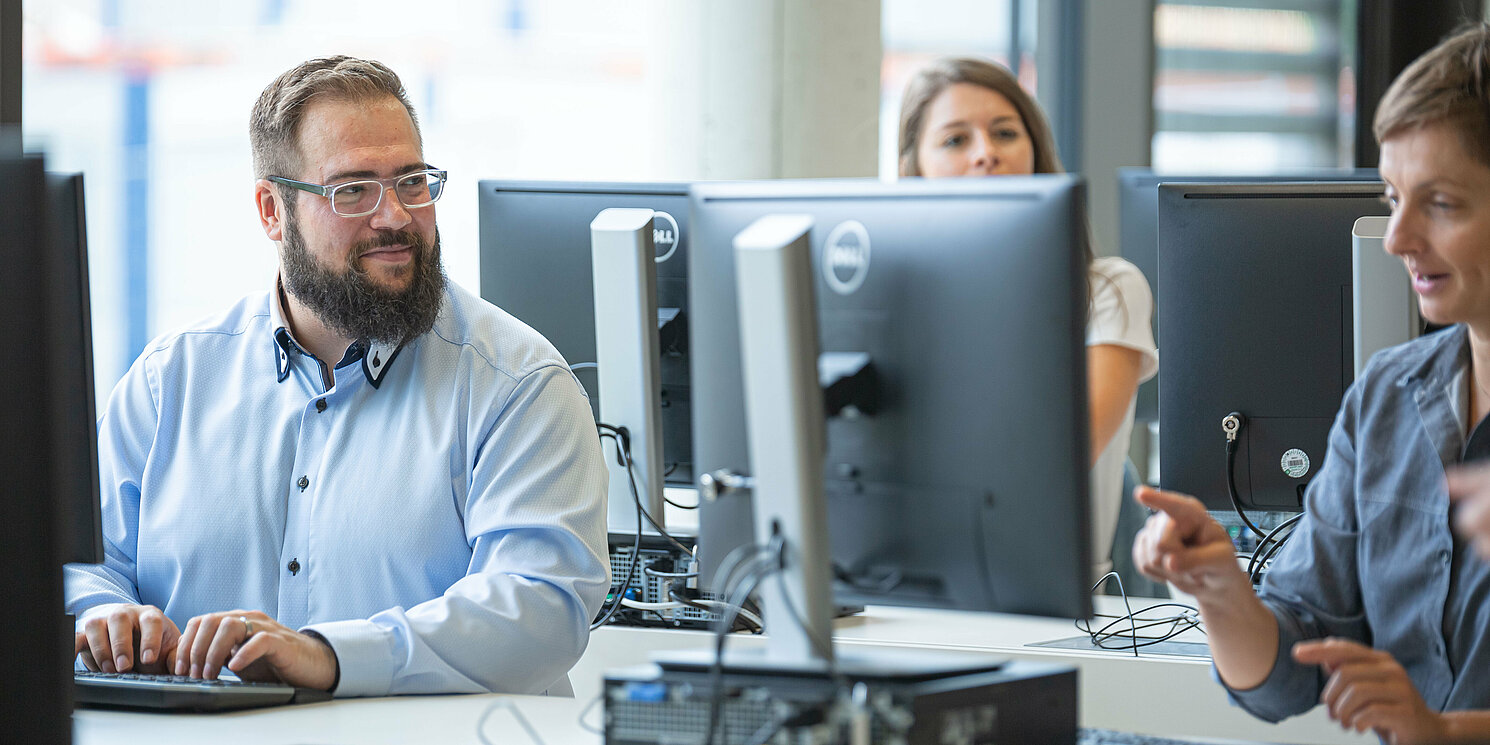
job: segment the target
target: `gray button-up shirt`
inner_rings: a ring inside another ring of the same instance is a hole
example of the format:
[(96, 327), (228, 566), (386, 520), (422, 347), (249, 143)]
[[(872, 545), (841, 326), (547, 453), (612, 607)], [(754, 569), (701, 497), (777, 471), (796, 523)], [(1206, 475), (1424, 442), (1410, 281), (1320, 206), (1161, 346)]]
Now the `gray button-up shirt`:
[(1330, 636), (1348, 638), (1391, 653), (1403, 666), (1427, 705), (1439, 711), (1490, 707), (1490, 565), (1457, 545), (1450, 530), (1445, 468), (1461, 461), (1465, 444), (1465, 383), (1470, 363), (1467, 331), (1462, 324), (1376, 354), (1346, 395), (1330, 434), (1328, 457), (1306, 493), (1306, 515), (1268, 573), (1260, 596), (1277, 618), (1280, 638), (1274, 669), (1260, 687), (1231, 693), (1235, 702), (1258, 717), (1274, 722), (1314, 708), (1327, 678), (1320, 667), (1295, 664), (1289, 652), (1296, 642)]

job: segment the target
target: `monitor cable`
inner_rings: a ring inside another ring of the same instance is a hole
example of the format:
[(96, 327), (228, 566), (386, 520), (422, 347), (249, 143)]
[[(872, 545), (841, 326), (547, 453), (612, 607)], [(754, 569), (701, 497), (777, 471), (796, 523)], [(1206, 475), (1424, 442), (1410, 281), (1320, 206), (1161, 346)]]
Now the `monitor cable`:
[(1248, 421), (1242, 413), (1233, 411), (1222, 419), (1222, 428), (1226, 438), (1228, 495), (1235, 511), (1245, 526), (1261, 540), (1251, 555), (1239, 554), (1238, 558), (1248, 558), (1247, 573), (1250, 582), (1255, 586), (1260, 583), (1268, 565), (1290, 536), (1298, 523), (1305, 513), (1301, 512), (1287, 519), (1266, 533), (1248, 518), (1243, 509), (1235, 481), (1235, 465), (1238, 436)]
[(603, 726), (593, 724), (588, 721), (588, 717), (598, 704), (604, 700), (606, 694), (602, 693), (591, 699), (581, 711), (577, 719), (578, 725), (584, 730), (593, 734), (602, 735), (604, 734)]
[(619, 427), (604, 423), (596, 423), (602, 439), (608, 437), (617, 442), (617, 463), (626, 469), (632, 495), (643, 518), (665, 539), (685, 555), (692, 555), (692, 550), (667, 532), (645, 508), (640, 498), (636, 481), (635, 466), (631, 453), (629, 431), (624, 427)]
[[(732, 555), (744, 549), (754, 549), (755, 556), (733, 567), (730, 574), (739, 573), (725, 585), (735, 584), (738, 588), (729, 593), (731, 613), (736, 613), (763, 580), (786, 569), (787, 542), (778, 531), (767, 546), (739, 547)], [(711, 668), (712, 691), (704, 745), (714, 745), (721, 724), (725, 692), (723, 682), (725, 632), (734, 622), (726, 617), (716, 629), (715, 659)], [(780, 716), (764, 723), (744, 741), (745, 745), (762, 745), (772, 739), (784, 727), (819, 719), (822, 712), (814, 710), (800, 710), (792, 714)], [(808, 624), (787, 593), (780, 594), (786, 612), (799, 627), (808, 632)], [(832, 649), (809, 633), (807, 637), (823, 660), (831, 660)], [(848, 690), (848, 680), (834, 668), (829, 674), (835, 682), (834, 690)], [(728, 563), (732, 557), (725, 557)]]
[(768, 547), (757, 544), (738, 547), (725, 557), (715, 578), (723, 577), (722, 587), (729, 607), (714, 625), (715, 640), (714, 659), (710, 669), (711, 695), (704, 745), (715, 745), (717, 732), (723, 720), (722, 713), (725, 698), (724, 679), (724, 654), (729, 631), (734, 625), (738, 610), (763, 579), (779, 570), (781, 563), (777, 557), (784, 548), (784, 543), (778, 535)]
[[(509, 711), (532, 742), (536, 745), (546, 745), (545, 741), (511, 698), (504, 698), (495, 701), (485, 709), (477, 721), (476, 730), (478, 737), (483, 745), (494, 745), (493, 741), (488, 738), (485, 732), (485, 726), (487, 721), (496, 710), (504, 709)], [(509, 742), (504, 738), (501, 742)]]
[[(629, 591), (639, 563), (642, 539), (642, 517), (644, 510), (633, 480), (632, 481), (632, 493), (636, 508), (636, 529), (628, 569), (625, 577), (617, 588), (611, 601), (610, 607), (588, 627), (592, 631), (608, 623), (622, 606), (625, 595)], [(627, 440), (603, 429), (609, 425), (596, 425), (602, 428), (599, 433), (602, 440), (608, 438), (615, 442), (618, 455), (630, 473), (631, 467)]]
[[(626, 469), (631, 494), (637, 511), (636, 526), (630, 561), (625, 579), (619, 586), (608, 610), (589, 627), (593, 630), (609, 622), (622, 607), (655, 612), (659, 608), (626, 597), (640, 562), (643, 523), (644, 519), (679, 551), (688, 556), (692, 556), (692, 550), (671, 535), (655, 521), (642, 504), (636, 479), (635, 464), (631, 454), (629, 432), (625, 427), (618, 427), (603, 423), (597, 423), (597, 431), (602, 440), (610, 440), (615, 444), (618, 464)], [(696, 576), (696, 573), (665, 573), (677, 577)], [(649, 567), (642, 570), (648, 574), (663, 575)]]
[[(664, 495), (664, 501), (675, 508), (683, 510), (695, 510), (699, 509), (699, 503), (689, 504), (682, 504), (671, 499)], [(664, 477), (671, 473), (676, 466), (676, 464), (664, 471)]]
[(1222, 428), (1226, 438), (1227, 474), (1228, 495), (1235, 511), (1245, 526), (1260, 539), (1266, 534), (1252, 522), (1244, 512), (1235, 482), (1236, 454), (1238, 447), (1238, 436), (1246, 424), (1246, 416), (1234, 410), (1222, 419)]
[(1284, 521), (1267, 534), (1250, 556), (1248, 567), (1248, 576), (1254, 586), (1260, 584), (1266, 567), (1291, 535), (1294, 529), (1305, 513), (1301, 512)]

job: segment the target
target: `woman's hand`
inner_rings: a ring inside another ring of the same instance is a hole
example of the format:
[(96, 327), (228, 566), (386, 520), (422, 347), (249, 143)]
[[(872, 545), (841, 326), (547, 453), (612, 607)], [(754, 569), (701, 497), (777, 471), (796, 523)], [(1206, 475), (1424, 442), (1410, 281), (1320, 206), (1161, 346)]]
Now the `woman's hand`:
[(1225, 529), (1210, 516), (1201, 501), (1186, 495), (1140, 486), (1133, 495), (1137, 501), (1155, 512), (1134, 539), (1133, 559), (1136, 567), (1153, 579), (1170, 583), (1201, 601), (1243, 590), (1250, 596), (1250, 584), (1237, 563), (1234, 544)]
[(1345, 728), (1364, 733), (1368, 728), (1390, 745), (1412, 745), (1448, 742), (1450, 734), (1445, 717), (1428, 707), (1400, 664), (1391, 654), (1346, 639), (1330, 638), (1296, 644), (1291, 652), (1298, 663), (1320, 665), (1330, 677), (1319, 699), (1331, 717)]

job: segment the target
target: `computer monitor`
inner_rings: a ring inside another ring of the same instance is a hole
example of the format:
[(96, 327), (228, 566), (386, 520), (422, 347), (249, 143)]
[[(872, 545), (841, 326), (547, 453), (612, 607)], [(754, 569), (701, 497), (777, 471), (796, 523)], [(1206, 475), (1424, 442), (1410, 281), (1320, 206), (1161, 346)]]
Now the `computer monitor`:
[(93, 386), (86, 363), (66, 370), (86, 358), (89, 325), (83, 291), (81, 246), (68, 246), (67, 224), (81, 213), (62, 204), (60, 219), (48, 208), (52, 193), (39, 156), (0, 156), (0, 180), (7, 184), (6, 199), (0, 201), (0, 253), (8, 270), (0, 278), (0, 342), (10, 352), (0, 359), (0, 371), (7, 383), (0, 398), (0, 426), (6, 458), (7, 493), (0, 505), (0, 595), (9, 600), (14, 632), (0, 641), (0, 651), (10, 670), (0, 678), (0, 716), (9, 737), (19, 742), (62, 743), (70, 742), (72, 698), (72, 626), (64, 614), (62, 564), (73, 560), (97, 560), (98, 533), (96, 477), (66, 472), (96, 463), (95, 424), (90, 418)]
[(97, 445), (97, 421), (93, 368), (91, 307), (83, 174), (47, 174), (52, 250), (47, 259), (54, 264), (47, 276), (51, 314), (48, 324), (49, 355), (55, 384), (53, 399), (56, 444), (54, 448), (54, 487), (63, 523), (65, 562), (101, 563), (104, 559), (100, 526), (100, 499)]
[[(1232, 510), (1228, 482), (1233, 480), (1241, 507), (1254, 510), (1300, 511), (1303, 491), (1325, 458), (1328, 432), (1354, 374), (1352, 330), (1352, 227), (1360, 216), (1387, 214), (1381, 181), (1324, 183), (1162, 184), (1158, 189), (1159, 327), (1164, 341), (1160, 358), (1160, 482), (1163, 487), (1193, 494), (1215, 510)], [(1234, 412), (1242, 416), (1233, 458), (1228, 459), (1223, 420)]]
[[(1085, 189), (1074, 176), (935, 181), (795, 181), (694, 185), (691, 192), (690, 292), (696, 469), (702, 474), (750, 474), (734, 249), (735, 236), (763, 215), (793, 214), (811, 217), (811, 253), (821, 348), (820, 383), (828, 389), (824, 488), (838, 603), (897, 604), (1082, 617), (1089, 613), (1088, 419), (1085, 373), (1086, 270), (1081, 254)], [(702, 505), (699, 547), (707, 576), (731, 548), (756, 542), (749, 498), (738, 491)]]
[[(1154, 294), (1156, 306), (1162, 295), (1159, 285), (1157, 242), (1158, 231), (1157, 212), (1158, 189), (1159, 183), (1250, 183), (1360, 181), (1372, 181), (1378, 178), (1376, 169), (1319, 169), (1247, 176), (1183, 173), (1157, 173), (1146, 167), (1118, 168), (1119, 247), (1120, 255), (1141, 270)], [(1139, 421), (1158, 421), (1160, 375), (1139, 386), (1134, 418)], [(1157, 311), (1153, 317), (1155, 335), (1161, 350), (1165, 346), (1158, 339)]]
[[(479, 184), (480, 252), (480, 295), (542, 333), (568, 361), (587, 390), (594, 413), (599, 418), (600, 402), (597, 373), (591, 242), (591, 223), (601, 211), (611, 208), (646, 208), (659, 213), (653, 222), (657, 256), (656, 292), (659, 312), (662, 446), (665, 483), (676, 486), (695, 485), (690, 428), (690, 395), (688, 351), (688, 185), (681, 183), (594, 183), (482, 180)], [(555, 295), (555, 288), (565, 288), (562, 297)]]

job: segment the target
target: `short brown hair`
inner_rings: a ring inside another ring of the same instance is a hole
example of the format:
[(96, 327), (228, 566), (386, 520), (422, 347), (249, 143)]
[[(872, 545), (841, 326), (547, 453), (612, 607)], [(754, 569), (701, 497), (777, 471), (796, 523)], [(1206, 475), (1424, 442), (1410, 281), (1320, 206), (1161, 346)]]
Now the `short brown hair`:
[(309, 103), (318, 97), (327, 96), (340, 100), (359, 102), (391, 95), (407, 110), (422, 145), (417, 116), (397, 75), (381, 62), (340, 55), (306, 61), (279, 76), (261, 93), (252, 110), (250, 121), (250, 132), (255, 178), (262, 179), (272, 175), (298, 179), (301, 164), (298, 130)]
[(975, 58), (948, 57), (940, 59), (916, 73), (907, 86), (901, 108), (899, 147), (899, 174), (906, 177), (921, 176), (921, 170), (916, 153), (927, 108), (941, 93), (954, 84), (965, 83), (981, 86), (1000, 94), (1010, 101), (1018, 112), (1033, 144), (1035, 173), (1060, 173), (1064, 171), (1055, 147), (1052, 131), (1040, 107), (1021, 86), (1009, 70), (995, 63)]
[(1377, 108), (1373, 130), (1378, 143), (1404, 131), (1432, 124), (1444, 123), (1457, 131), (1466, 150), (1483, 165), (1490, 166), (1490, 25), (1481, 22), (1462, 27), (1442, 42), (1412, 62), (1391, 84)]

